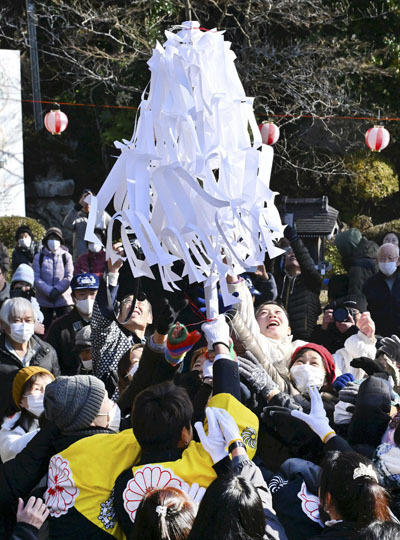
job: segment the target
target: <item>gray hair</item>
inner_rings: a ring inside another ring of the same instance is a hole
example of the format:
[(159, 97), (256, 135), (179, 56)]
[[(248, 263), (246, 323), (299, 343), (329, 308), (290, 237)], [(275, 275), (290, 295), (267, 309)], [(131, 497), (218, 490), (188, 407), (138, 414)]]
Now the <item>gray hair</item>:
[(3, 304), (0, 311), (0, 322), (6, 325), (10, 324), (10, 318), (19, 318), (24, 316), (27, 312), (32, 314), (34, 318), (34, 310), (32, 305), (30, 301), (25, 298), (21, 297), (17, 297), (12, 299), (6, 300)]
[(377, 253), (377, 257), (379, 257), (381, 253), (385, 248), (385, 251), (388, 247), (388, 245), (390, 249), (391, 245), (396, 252), (396, 254), (397, 258), (399, 255), (399, 246), (396, 245), (391, 243), (385, 243), (380, 246)]

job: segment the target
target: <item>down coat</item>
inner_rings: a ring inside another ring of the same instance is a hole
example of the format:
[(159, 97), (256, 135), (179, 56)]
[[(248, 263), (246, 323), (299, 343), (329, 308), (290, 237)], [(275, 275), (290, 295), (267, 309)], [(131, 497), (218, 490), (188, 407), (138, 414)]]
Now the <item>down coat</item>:
[[(41, 252), (35, 256), (33, 263), (33, 267), (35, 278), (35, 286), (37, 293), (36, 297), (41, 307), (50, 308), (54, 308), (72, 305), (73, 303), (71, 295), (70, 283), (73, 276), (73, 266), (72, 257), (65, 246), (62, 246), (53, 253), (48, 248), (44, 247)], [(58, 289), (61, 293), (55, 301), (49, 300), (49, 295), (53, 288)], [(43, 255), (41, 261), (41, 253)]]

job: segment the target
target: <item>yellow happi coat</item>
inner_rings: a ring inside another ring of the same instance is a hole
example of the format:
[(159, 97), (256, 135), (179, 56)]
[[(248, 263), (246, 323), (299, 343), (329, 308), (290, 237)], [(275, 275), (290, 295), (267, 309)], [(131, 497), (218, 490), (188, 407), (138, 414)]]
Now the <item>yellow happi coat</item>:
[[(206, 489), (216, 477), (212, 460), (201, 444), (192, 441), (179, 460), (159, 464), (131, 465), (140, 461), (141, 449), (130, 428), (117, 434), (100, 434), (82, 439), (51, 458), (49, 467), (48, 488), (44, 497), (54, 519), (66, 514), (73, 508), (95, 525), (111, 536), (121, 540), (126, 539), (121, 527), (115, 519), (113, 503), (113, 490), (116, 479), (124, 471), (132, 467), (133, 478), (128, 483), (124, 493), (124, 507), (133, 522), (139, 502), (148, 488), (170, 486), (180, 487), (187, 492), (194, 483)], [(210, 399), (209, 406), (222, 408), (228, 411), (235, 420), (238, 426), (250, 458), (254, 456), (256, 450), (258, 429), (258, 418), (253, 413), (230, 394), (218, 394)]]

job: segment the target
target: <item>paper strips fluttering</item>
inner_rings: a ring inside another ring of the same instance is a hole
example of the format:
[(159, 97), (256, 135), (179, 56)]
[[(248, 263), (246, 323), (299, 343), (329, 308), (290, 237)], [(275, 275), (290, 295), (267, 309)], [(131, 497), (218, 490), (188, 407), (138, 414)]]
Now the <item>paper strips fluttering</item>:
[[(158, 42), (148, 63), (151, 73), (150, 85), (143, 94), (131, 140), (114, 143), (121, 153), (96, 197), (92, 197), (86, 240), (99, 243), (93, 231), (97, 220), (113, 197), (115, 213), (108, 229), (107, 242), (107, 258), (117, 259), (111, 244), (113, 221), (120, 220), (122, 241), (133, 275), (154, 277), (149, 266), (158, 265), (164, 289), (170, 291), (178, 288), (176, 284), (181, 278), (171, 268), (176, 259), (185, 262), (182, 277), (187, 275), (190, 282), (203, 282), (206, 288), (215, 290), (218, 280), (225, 306), (238, 301), (227, 292), (226, 273), (239, 273), (263, 263), (265, 251), (273, 258), (283, 251), (274, 246), (273, 241), (282, 237), (284, 227), (274, 203), (275, 194), (268, 188), (273, 158), (273, 148), (262, 144), (260, 132), (253, 111), (253, 99), (246, 96), (234, 65), (235, 55), (221, 33), (215, 30), (203, 32), (194, 21), (182, 25), (177, 33), (165, 32), (167, 40), (163, 47)], [(131, 246), (128, 235), (134, 232), (146, 259), (139, 260)]]

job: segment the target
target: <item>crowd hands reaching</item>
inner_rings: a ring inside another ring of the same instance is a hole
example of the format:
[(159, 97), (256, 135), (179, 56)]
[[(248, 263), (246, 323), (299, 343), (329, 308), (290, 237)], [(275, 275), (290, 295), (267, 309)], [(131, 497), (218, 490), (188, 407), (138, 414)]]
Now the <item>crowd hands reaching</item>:
[[(9, 261), (2, 249), (0, 292), (0, 410), (3, 421), (0, 433), (0, 537), (17, 540), (41, 538), (175, 540), (348, 539), (400, 539), (400, 289), (398, 240), (392, 232), (379, 249), (354, 229), (339, 234), (336, 241), (348, 274), (330, 279), (328, 303), (321, 314), (320, 295), (322, 279), (295, 228), (287, 227), (281, 244), (285, 255), (243, 275), (227, 275), (228, 290), (237, 301), (227, 308), (220, 300), (219, 316), (207, 320), (203, 287), (182, 282), (182, 292), (165, 294), (159, 280), (132, 279), (121, 242), (113, 243), (114, 255), (106, 261), (104, 246), (108, 216), (104, 214), (96, 230), (98, 244), (84, 242), (89, 205), (86, 191), (70, 220), (74, 230), (73, 256), (68, 252), (61, 229), (50, 227), (40, 245), (26, 225), (17, 230), (9, 283)], [(134, 240), (131, 246), (140, 253), (140, 248)]]

